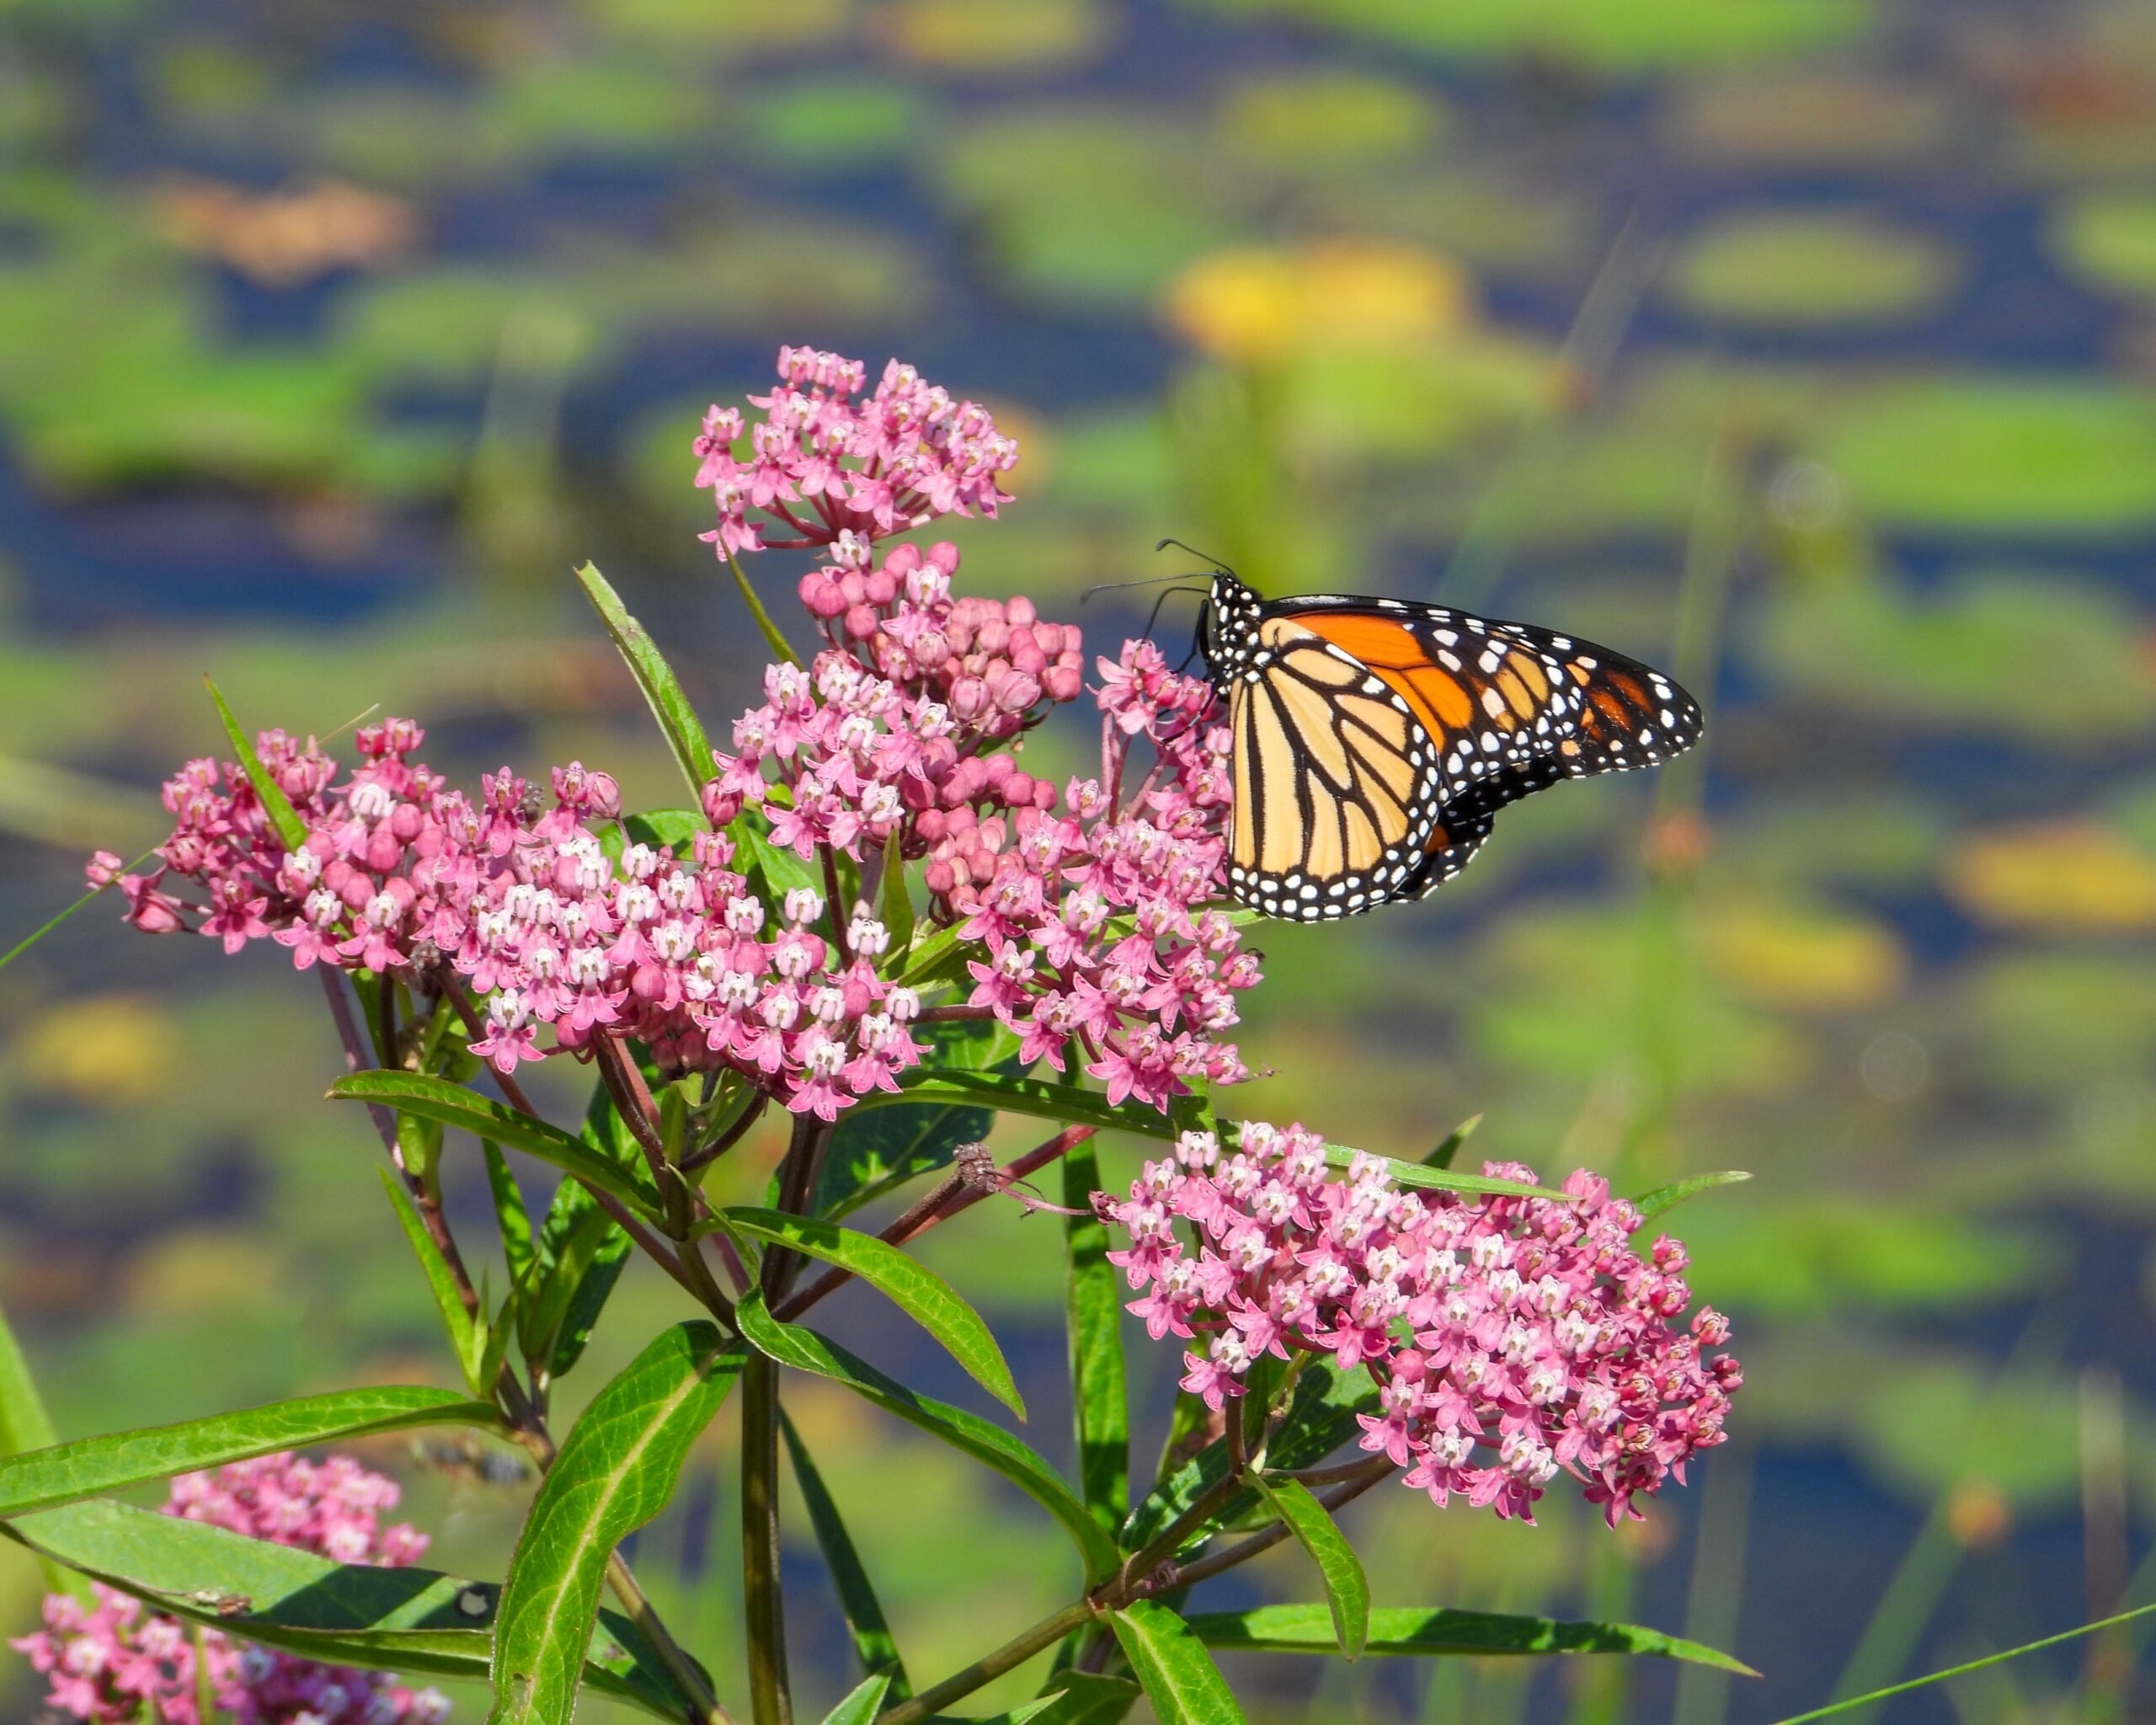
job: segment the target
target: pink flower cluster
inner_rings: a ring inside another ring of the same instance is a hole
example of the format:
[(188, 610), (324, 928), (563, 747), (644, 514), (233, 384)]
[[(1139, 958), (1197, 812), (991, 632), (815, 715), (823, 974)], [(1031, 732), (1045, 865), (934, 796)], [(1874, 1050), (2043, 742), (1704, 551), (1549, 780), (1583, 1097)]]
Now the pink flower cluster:
[[(12, 1642), (48, 1680), (47, 1704), (67, 1717), (111, 1725), (150, 1718), (172, 1725), (199, 1725), (196, 1630), (175, 1616), (149, 1614), (133, 1599), (98, 1584), (91, 1607), (61, 1594), (45, 1599), (44, 1631)], [(166, 1513), (318, 1553), (340, 1562), (400, 1567), (419, 1557), (428, 1542), (407, 1525), (382, 1528), (379, 1517), (398, 1499), (396, 1484), (342, 1456), (318, 1464), (285, 1454), (174, 1480)], [(408, 1689), (388, 1674), (326, 1665), (253, 1645), (241, 1646), (216, 1630), (204, 1630), (200, 1642), (215, 1706), (240, 1725), (433, 1725), (448, 1715), (448, 1702), (437, 1690)]]
[[(1102, 1214), (1129, 1231), (1130, 1247), (1108, 1255), (1145, 1294), (1130, 1305), (1155, 1337), (1206, 1338), (1203, 1351), (1187, 1350), (1182, 1386), (1216, 1409), (1245, 1392), (1246, 1375), (1260, 1356), (1325, 1353), (1342, 1369), (1366, 1366), (1379, 1387), (1379, 1413), (1360, 1416), (1364, 1449), (1385, 1454), (1441, 1507), (1454, 1492), (1503, 1517), (1525, 1516), (1560, 1470), (1574, 1474), (1613, 1525), (1697, 1451), (1716, 1445), (1742, 1371), (1726, 1353), (1727, 1321), (1709, 1307), (1677, 1329), (1689, 1300), (1683, 1246), (1664, 1235), (1643, 1253), (1630, 1244), (1641, 1217), (1585, 1170), (1565, 1181), (1561, 1198), (1476, 1197), (1396, 1185), (1385, 1160), (1359, 1154), (1337, 1178), (1315, 1134), (1247, 1123), (1230, 1154), (1210, 1133), (1185, 1133), (1169, 1159), (1147, 1164), (1124, 1201), (1097, 1195)], [(1489, 1163), (1488, 1175), (1532, 1183), (1535, 1175), (1518, 1165)]]
[[(739, 409), (712, 406), (696, 441), (696, 484), (713, 491), (718, 525), (702, 537), (725, 557), (739, 551), (838, 544), (843, 562), (854, 562), (852, 544), (903, 532), (946, 514), (994, 515), (1007, 497), (996, 482), (1018, 459), (1015, 441), (1000, 435), (987, 409), (925, 382), (913, 368), (892, 360), (873, 393), (862, 398), (867, 376), (862, 362), (806, 348), (782, 347), (776, 365), (780, 385), (766, 396), (749, 398), (765, 415), (749, 430), (749, 458), (736, 457), (745, 426)], [(750, 520), (751, 509), (773, 518), (794, 537), (771, 539), (771, 523)]]

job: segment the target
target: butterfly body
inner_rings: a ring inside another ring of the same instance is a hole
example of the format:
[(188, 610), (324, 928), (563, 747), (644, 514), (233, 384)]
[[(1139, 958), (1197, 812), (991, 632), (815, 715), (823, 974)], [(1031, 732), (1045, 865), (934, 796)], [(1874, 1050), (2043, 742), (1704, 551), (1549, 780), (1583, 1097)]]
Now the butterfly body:
[(1199, 633), (1209, 673), (1228, 706), (1236, 791), (1227, 873), (1231, 894), (1262, 914), (1298, 921), (1331, 920), (1427, 893), (1459, 873), (1488, 835), (1497, 809), (1563, 778), (1657, 765), (1697, 741), (1702, 720), (1691, 697), (1657, 670), (1595, 644), (1537, 628), (1438, 606), (1325, 594), (1267, 602), (1225, 570), (1214, 574)]

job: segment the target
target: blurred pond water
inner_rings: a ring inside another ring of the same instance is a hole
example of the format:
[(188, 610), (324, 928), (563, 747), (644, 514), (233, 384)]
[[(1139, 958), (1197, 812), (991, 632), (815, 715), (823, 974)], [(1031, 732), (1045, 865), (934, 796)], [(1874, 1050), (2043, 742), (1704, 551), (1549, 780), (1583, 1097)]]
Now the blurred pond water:
[[(715, 732), (753, 690), (762, 649), (705, 552), (688, 444), (702, 406), (760, 386), (782, 339), (907, 360), (1006, 417), (1027, 450), (1004, 521), (964, 526), (965, 579), (1083, 620), (1097, 648), (1144, 622), (1126, 594), (1076, 608), (1086, 584), (1155, 574), (1155, 539), (1186, 537), (1270, 590), (1389, 591), (1557, 623), (1666, 664), (1709, 700), (1707, 750), (1658, 779), (1575, 786), (1513, 812), (1473, 872), (1430, 903), (1339, 928), (1270, 930), (1244, 1047), (1270, 1075), (1232, 1105), (1406, 1155), (1479, 1111), (1477, 1148), (1558, 1175), (1585, 1162), (1630, 1189), (1713, 1167), (1756, 1175), (1678, 1214), (1700, 1292), (1737, 1319), (1740, 1443), (1616, 1541), (1560, 1505), (1531, 1531), (1381, 1493), (1357, 1506), (1381, 1601), (1628, 1616), (1730, 1646), (1766, 1675), (1739, 1687), (1657, 1671), (1265, 1668), (1270, 1718), (1757, 1721), (1822, 1701), (1846, 1669), (1877, 1681), (2065, 1627), (2111, 1606), (2148, 1548), (2156, 1437), (2156, 16), (2145, 5), (1956, 0), (568, 0), (497, 6), (13, 0), (0, 37), (0, 945), (67, 901), (83, 850), (153, 842), (156, 782), (216, 735), (196, 676), (209, 667), (250, 722), (328, 731), (376, 702), (430, 725), (429, 758), (460, 773), (576, 757), (618, 768), (632, 799), (672, 800), (669, 764), (564, 575), (591, 557), (674, 654)], [(390, 1217), (367, 1209), (365, 1135), (318, 1102), (334, 1047), (275, 956), (133, 937), (99, 907), (0, 977), (0, 1290), (70, 1434), (447, 1365)], [(869, 1553), (916, 1674), (954, 1664), (1059, 1594), (1032, 1523), (958, 1460), (808, 1390), (796, 1411)], [(1062, 1442), (1058, 1272), (1038, 1222), (981, 1210), (928, 1252), (997, 1322), (1052, 1453)], [(638, 1556), (731, 1692), (735, 1555), (717, 1487), (731, 1451), (722, 1432)], [(1897, 1723), (2131, 1707), (2119, 1660), (2073, 1649), (1886, 1708)], [(382, 1445), (447, 1565), (499, 1570), (519, 1499), (424, 1467)], [(795, 1624), (814, 1700), (843, 1686), (844, 1634), (803, 1546)], [(592, 1349), (595, 1379), (672, 1309), (666, 1288), (632, 1277)], [(835, 1309), (937, 1394), (969, 1393), (866, 1300)], [(1223, 1603), (1308, 1594), (1288, 1552), (1222, 1587)], [(1030, 745), (1059, 777), (1086, 747), (1077, 725)], [(0, 1618), (26, 1620), (35, 1575), (0, 1568)], [(1176, 1362), (1135, 1342), (1159, 1414)], [(798, 571), (775, 554), (752, 572), (781, 597)], [(773, 1146), (735, 1156), (746, 1191)]]

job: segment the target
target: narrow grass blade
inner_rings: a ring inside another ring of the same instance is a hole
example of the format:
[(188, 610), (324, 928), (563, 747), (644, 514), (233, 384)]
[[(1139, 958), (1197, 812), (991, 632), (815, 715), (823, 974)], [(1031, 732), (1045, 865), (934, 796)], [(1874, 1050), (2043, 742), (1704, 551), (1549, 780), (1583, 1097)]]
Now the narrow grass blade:
[(467, 1311), (451, 1270), (398, 1176), (386, 1167), (377, 1167), (383, 1184), (436, 1302), (455, 1356), (473, 1396), (485, 1395), (488, 1386), (478, 1376), (488, 1334), (486, 1322)]
[(840, 1600), (858, 1660), (873, 1681), (880, 1677), (894, 1701), (905, 1700), (911, 1694), (910, 1681), (879, 1600), (835, 1503), (796, 1429), (782, 1408), (779, 1423), (795, 1477)]
[(771, 617), (734, 554), (728, 552), (726, 560), (737, 587), (766, 644), (779, 659), (795, 665), (802, 663), (799, 657)]
[(1107, 1229), (1091, 1210), (1091, 1194), (1101, 1184), (1097, 1155), (1091, 1141), (1074, 1146), (1062, 1158), (1063, 1203), (1075, 1213), (1063, 1219), (1067, 1260), (1066, 1310), (1075, 1433), (1081, 1493), (1095, 1518), (1112, 1536), (1129, 1511), (1129, 1419), (1122, 1332), (1122, 1276), (1104, 1256), (1110, 1244)]
[(781, 1365), (830, 1379), (995, 1470), (1049, 1511), (1071, 1536), (1084, 1558), (1088, 1582), (1099, 1582), (1114, 1573), (1122, 1554), (1093, 1520), (1085, 1504), (1047, 1461), (1022, 1440), (972, 1413), (910, 1391), (814, 1330), (773, 1319), (758, 1293), (752, 1290), (737, 1308), (737, 1320), (744, 1340)]
[(1752, 1177), (1748, 1172), (1731, 1170), (1705, 1173), (1684, 1178), (1650, 1190), (1631, 1200), (1639, 1209), (1643, 1220), (1652, 1220), (1700, 1193), (1721, 1187), (1748, 1181)]
[(1443, 1170), (1450, 1168), (1460, 1149), (1481, 1123), (1484, 1117), (1478, 1114), (1463, 1121), (1422, 1160), (1422, 1167)]
[(283, 790), (264, 768), (253, 741), (240, 727), (230, 707), (213, 681), (205, 675), (204, 680), (241, 766), (275, 832), (288, 852), (298, 850), (305, 844), (308, 830)]
[(707, 734), (674, 673), (642, 624), (627, 611), (617, 593), (593, 564), (587, 563), (576, 569), (576, 578), (595, 608), (647, 701), (692, 793), (697, 798), (716, 772)]

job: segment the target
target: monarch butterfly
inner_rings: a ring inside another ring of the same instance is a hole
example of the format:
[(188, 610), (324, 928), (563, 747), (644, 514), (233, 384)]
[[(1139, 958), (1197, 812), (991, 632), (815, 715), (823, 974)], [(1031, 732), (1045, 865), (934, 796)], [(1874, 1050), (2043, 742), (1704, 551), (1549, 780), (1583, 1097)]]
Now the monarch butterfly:
[(1694, 745), (1703, 731), (1700, 710), (1688, 692), (1652, 667), (1596, 644), (1532, 626), (1390, 600), (1313, 595), (1267, 602), (1223, 568), (1214, 574), (1199, 625), (1199, 649), (1229, 710), (1235, 794), (1227, 873), (1231, 895), (1266, 916), (1310, 922), (1363, 913), (1388, 901), (1422, 897), (1460, 873), (1487, 836), (1500, 808), (1564, 778), (1656, 766)]

